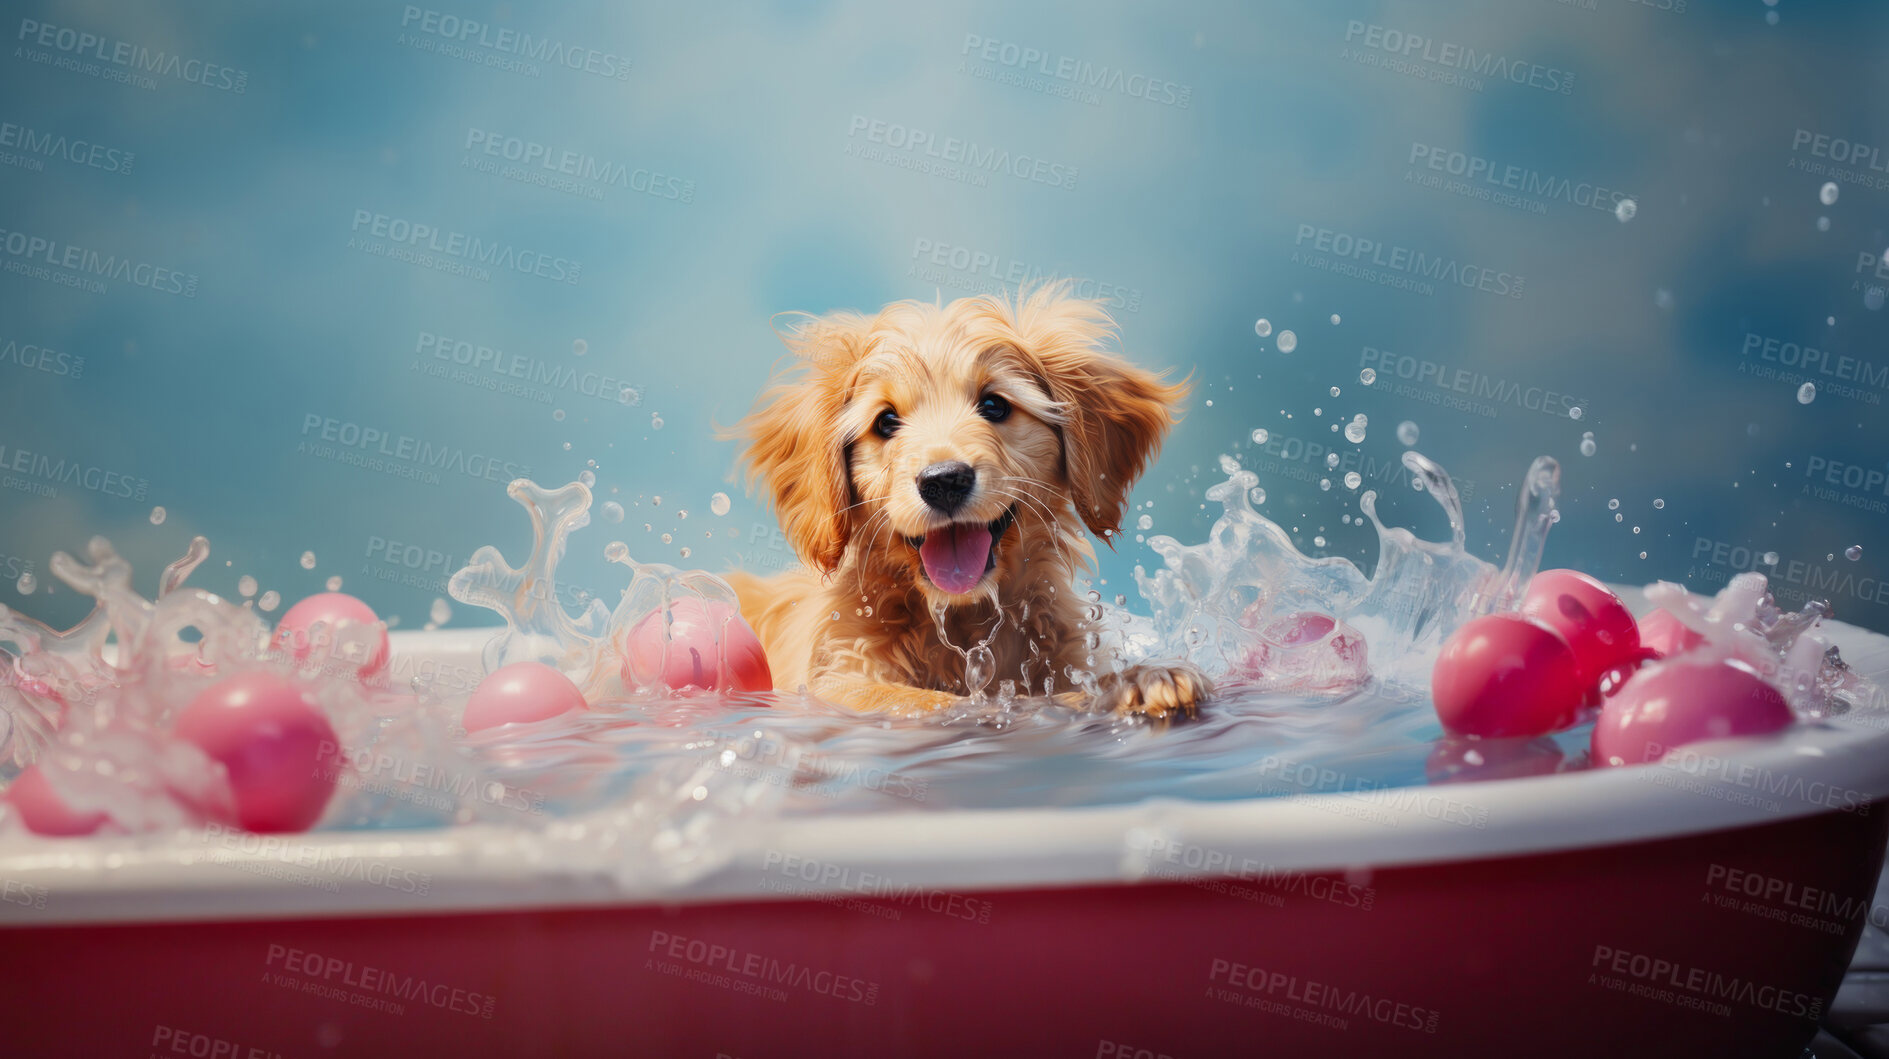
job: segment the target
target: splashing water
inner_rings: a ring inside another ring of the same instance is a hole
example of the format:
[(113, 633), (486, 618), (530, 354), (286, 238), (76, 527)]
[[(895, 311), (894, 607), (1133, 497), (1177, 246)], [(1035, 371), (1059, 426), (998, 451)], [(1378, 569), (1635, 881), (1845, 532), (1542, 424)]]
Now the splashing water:
[[(1406, 451), (1401, 460), (1447, 515), (1453, 538), (1445, 544), (1420, 540), (1404, 528), (1386, 528), (1376, 514), (1376, 491), (1363, 493), (1359, 504), (1379, 535), (1379, 560), (1370, 578), (1344, 557), (1308, 558), (1297, 550), (1281, 527), (1255, 512), (1247, 499), (1259, 480), (1252, 472), (1233, 467), (1229, 479), (1208, 489), (1205, 496), (1225, 509), (1203, 544), (1187, 546), (1166, 535), (1149, 539), (1165, 566), (1151, 574), (1137, 567), (1137, 584), (1154, 609), (1150, 633), (1139, 641), (1143, 655), (1176, 653), (1215, 675), (1261, 676), (1284, 651), (1323, 656), (1323, 665), (1292, 664), (1293, 680), (1316, 670), (1310, 687), (1355, 687), (1368, 678), (1364, 646), (1368, 642), (1379, 676), (1416, 678), (1418, 666), (1449, 632), (1470, 618), (1512, 606), (1539, 565), (1558, 493), (1559, 467), (1550, 457), (1539, 457), (1527, 473), (1509, 559), (1501, 570), (1467, 552), (1461, 503), (1453, 483), (1441, 467), (1415, 451)], [(1329, 618), (1328, 635), (1306, 640), (1307, 614)], [(1289, 623), (1287, 641), (1280, 641), (1278, 621)]]

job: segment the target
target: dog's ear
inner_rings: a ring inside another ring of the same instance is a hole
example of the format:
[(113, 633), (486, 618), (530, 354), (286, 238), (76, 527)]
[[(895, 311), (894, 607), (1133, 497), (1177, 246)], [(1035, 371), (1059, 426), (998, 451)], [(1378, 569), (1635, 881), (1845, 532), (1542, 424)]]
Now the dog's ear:
[(780, 334), (797, 361), (779, 374), (732, 433), (748, 443), (743, 455), (749, 487), (764, 480), (787, 539), (799, 557), (825, 574), (838, 567), (850, 537), (852, 491), (846, 451), (852, 439), (842, 437), (836, 426), (845, 402), (847, 372), (863, 353), (867, 321), (856, 314), (840, 313), (808, 318)]
[(1014, 325), (1027, 355), (1038, 364), (1044, 383), (1063, 410), (1062, 436), (1065, 472), (1077, 513), (1092, 533), (1112, 546), (1122, 521), (1132, 485), (1155, 456), (1190, 389), (1187, 381), (1167, 384), (1161, 376), (1135, 366), (1104, 348), (1116, 329), (1102, 303), (1070, 296), (1065, 285), (1050, 285), (1019, 299)]

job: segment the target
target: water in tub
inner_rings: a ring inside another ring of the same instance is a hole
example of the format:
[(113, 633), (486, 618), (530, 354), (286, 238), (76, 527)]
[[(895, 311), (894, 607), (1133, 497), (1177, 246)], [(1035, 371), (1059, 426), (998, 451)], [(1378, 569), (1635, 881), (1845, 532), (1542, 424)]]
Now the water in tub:
[[(625, 640), (642, 634), (662, 655), (679, 614), (734, 603), (731, 589), (712, 574), (635, 561), (620, 541), (582, 544), (593, 496), (582, 480), (551, 490), (521, 479), (507, 489), (532, 522), (533, 548), (517, 567), (488, 545), (451, 579), (459, 603), (495, 610), (506, 622), (483, 649), (483, 672), (526, 661), (553, 666), (581, 688), (587, 707), (543, 720), (466, 732), (459, 722), (481, 673), (396, 660), (388, 670), (373, 667), (379, 625), (316, 623), (300, 656), (285, 650), (255, 609), (185, 583), (209, 552), (201, 537), (164, 574), (151, 600), (133, 591), (130, 567), (102, 537), (90, 541), (87, 563), (60, 553), (52, 573), (98, 603), (88, 619), (62, 633), (0, 606), (0, 720), (9, 780), (34, 763), (65, 807), (111, 831), (153, 832), (229, 819), (232, 781), (199, 745), (170, 736), (185, 705), (234, 671), (270, 670), (302, 680), (332, 729), (320, 751), (334, 793), (319, 828), (403, 828), (492, 821), (565, 840), (625, 872), (684, 879), (714, 866), (721, 829), (788, 814), (967, 808), (1098, 806), (1161, 797), (1216, 800), (1328, 792), (1379, 792), (1432, 782), (1586, 768), (1588, 724), (1535, 740), (1475, 741), (1446, 737), (1427, 698), (1429, 666), (1445, 636), (1472, 617), (1513, 608), (1538, 565), (1554, 515), (1561, 469), (1545, 456), (1523, 472), (1513, 541), (1501, 567), (1468, 553), (1457, 493), (1446, 471), (1411, 448), (1402, 455), (1411, 483), (1441, 506), (1451, 539), (1436, 543), (1378, 521), (1375, 493), (1362, 492), (1357, 506), (1378, 532), (1379, 558), (1371, 577), (1343, 558), (1308, 558), (1258, 509), (1260, 479), (1227, 455), (1205, 497), (1223, 510), (1203, 542), (1149, 539), (1160, 565), (1136, 570), (1146, 614), (1089, 595), (1091, 664), (1056, 675), (1045, 698), (1042, 674), (993, 672), (977, 643), (963, 644), (966, 697), (933, 717), (863, 716), (786, 688), (763, 696), (673, 692), (662, 685), (663, 657), (623, 662)], [(1793, 680), (1791, 703), (1806, 717), (1846, 708), (1855, 679), (1811, 631), (1821, 610), (1781, 614), (1754, 573), (1736, 581), (1719, 601)], [(1112, 667), (1180, 657), (1212, 674), (1220, 689), (1197, 720), (1167, 725), (1067, 705)], [(572, 615), (557, 577), (559, 559), (573, 546), (600, 547), (628, 580), (613, 609), (588, 585), (589, 607)], [(1676, 586), (1651, 595), (1706, 632), (1727, 615), (1694, 610)]]

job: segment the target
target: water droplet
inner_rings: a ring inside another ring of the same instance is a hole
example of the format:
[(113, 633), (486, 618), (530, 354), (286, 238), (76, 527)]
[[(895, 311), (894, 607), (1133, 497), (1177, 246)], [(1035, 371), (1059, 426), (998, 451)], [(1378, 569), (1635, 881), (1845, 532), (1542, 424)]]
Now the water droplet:
[(1764, 565), (1771, 566), (1775, 566), (1779, 560), (1779, 556), (1777, 552), (1773, 551), (1767, 551), (1762, 555), (1761, 560)]
[(571, 355), (580, 357), (589, 352), (590, 352), (590, 343), (580, 338), (571, 343)]
[(691, 548), (684, 546), (686, 547), (681, 548), (679, 553), (681, 558), (686, 559), (690, 557), (692, 553)]
[(660, 538), (662, 542), (666, 544), (673, 543), (673, 535), (669, 533), (663, 533)]
[(244, 575), (239, 578), (238, 588), (241, 595), (247, 598), (255, 596), (258, 590), (258, 583), (254, 577), (249, 575)]
[(1341, 395), (1340, 387), (1333, 385), (1335, 386), (1330, 387), (1329, 392), (1330, 396), (1337, 397)]
[(1364, 385), (1369, 386), (1374, 384), (1376, 377), (1375, 369), (1365, 368), (1360, 371), (1360, 382)]
[(1860, 545), (1852, 545), (1845, 549), (1844, 553), (1846, 558), (1851, 561), (1859, 561), (1864, 551)]
[(1255, 428), (1251, 434), (1251, 439), (1255, 445), (1265, 445), (1268, 441), (1270, 436), (1268, 430), (1264, 428)]
[(1653, 507), (1656, 509), (1663, 509), (1665, 505), (1663, 498), (1656, 498), (1653, 502)]
[(1608, 501), (1608, 505), (1609, 510), (1619, 510), (1620, 502), (1616, 497)]
[(265, 612), (272, 612), (279, 606), (281, 599), (279, 593), (274, 590), (270, 590), (263, 593), (257, 603), (259, 609)]
[(1420, 431), (1418, 425), (1412, 421), (1407, 420), (1400, 423), (1397, 429), (1397, 437), (1400, 443), (1408, 447), (1416, 445), (1419, 441)]
[(1271, 324), (1266, 318), (1259, 318), (1256, 322), (1254, 328), (1256, 335), (1262, 339), (1271, 335), (1273, 329)]
[(1641, 533), (1641, 527), (1636, 525), (1632, 527), (1632, 531), (1635, 535)]
[(1330, 317), (1330, 323), (1335, 326), (1341, 324), (1341, 315), (1333, 313)]
[(718, 491), (711, 496), (710, 509), (715, 516), (726, 516), (731, 509), (731, 500), (727, 494)]
[(1624, 518), (1623, 514), (1616, 513), (1614, 516), (1614, 520), (1618, 523), (1623, 522)]
[(1353, 443), (1360, 443), (1366, 438), (1366, 422), (1360, 417), (1355, 419), (1345, 427), (1344, 434), (1347, 440)]
[(452, 609), (449, 603), (443, 598), (436, 598), (431, 605), (429, 612), (429, 620), (437, 625), (444, 625), (449, 621), (452, 615)]
[(37, 589), (37, 581), (34, 575), (30, 572), (21, 574), (15, 583), (16, 590), (23, 595), (31, 595)]
[(1614, 212), (1619, 222), (1624, 224), (1632, 220), (1637, 215), (1637, 204), (1635, 200), (1624, 197), (1617, 202)]
[(677, 512), (679, 519), (687, 519), (689, 516), (687, 509), (678, 509)]
[(562, 422), (566, 417), (566, 412), (562, 409), (554, 409), (552, 417), (555, 421)]
[(1597, 446), (1592, 433), (1586, 433), (1579, 444), (1579, 450), (1582, 455), (1588, 457), (1594, 456), (1597, 450)]
[(643, 396), (642, 390), (634, 386), (626, 385), (619, 390), (618, 399), (620, 404), (633, 407), (641, 403)]
[(336, 575), (328, 578), (325, 584), (326, 590), (332, 592), (340, 590), (343, 584), (343, 577)]
[(1648, 557), (1648, 553), (1645, 551), (1641, 551), (1638, 556), (1642, 561)]
[(1329, 491), (1331, 488), (1331, 482), (1329, 478), (1321, 478), (1319, 485), (1322, 491)]
[(590, 470), (586, 469), (578, 473), (577, 480), (587, 487), (594, 487), (596, 483), (596, 475)]
[(1336, 452), (1331, 452), (1326, 455), (1325, 462), (1328, 469), (1334, 469), (1339, 465), (1340, 457)]
[(1357, 471), (1346, 472), (1344, 479), (1345, 486), (1353, 491), (1360, 487), (1362, 480), (1361, 476)]
[(1277, 335), (1276, 344), (1279, 352), (1288, 354), (1293, 352), (1297, 345), (1297, 338), (1294, 332), (1290, 330), (1283, 330)]
[(1239, 463), (1229, 454), (1222, 453), (1218, 458), (1218, 464), (1222, 473), (1230, 475), (1237, 473), (1241, 468)]
[(662, 503), (662, 498), (659, 494), (651, 498), (653, 507), (654, 506), (660, 507)]
[(1313, 410), (1313, 415), (1316, 417), (1322, 417), (1322, 407), (1315, 407)]
[(1820, 202), (1827, 206), (1835, 204), (1839, 198), (1840, 188), (1835, 182), (1826, 182), (1820, 189), (1819, 196)]
[(1797, 399), (1800, 404), (1808, 405), (1814, 401), (1817, 393), (1814, 382), (1805, 381), (1799, 388), (1797, 392)]
[(1263, 505), (1266, 501), (1267, 495), (1265, 490), (1261, 487), (1254, 486), (1250, 491), (1250, 496), (1253, 504), (1258, 505)]
[(1137, 527), (1139, 530), (1146, 531), (1151, 529), (1153, 524), (1150, 515), (1144, 514), (1137, 519)]
[(561, 446), (564, 451), (571, 451), (573, 446), (571, 442), (565, 441)]
[(1326, 547), (1327, 541), (1325, 537), (1321, 535), (1318, 535), (1313, 538), (1313, 543), (1315, 547), (1320, 548)]
[(652, 413), (650, 424), (651, 430), (659, 430), (663, 428), (664, 422), (659, 414)]
[(165, 521), (167, 517), (167, 510), (162, 506), (156, 506), (150, 511), (149, 520), (152, 525), (162, 525)]
[(831, 612), (829, 620), (836, 622), (840, 620), (841, 616), (839, 611), (836, 610)]
[(312, 551), (305, 551), (301, 556), (299, 561), (302, 568), (306, 570), (313, 570), (317, 564), (317, 559), (315, 555)]
[(611, 523), (622, 523), (625, 513), (621, 505), (614, 501), (607, 501), (600, 507), (600, 513), (605, 521)]
[(1826, 216), (1819, 216), (1816, 221), (1816, 228), (1820, 231), (1829, 231), (1831, 224), (1830, 219)]

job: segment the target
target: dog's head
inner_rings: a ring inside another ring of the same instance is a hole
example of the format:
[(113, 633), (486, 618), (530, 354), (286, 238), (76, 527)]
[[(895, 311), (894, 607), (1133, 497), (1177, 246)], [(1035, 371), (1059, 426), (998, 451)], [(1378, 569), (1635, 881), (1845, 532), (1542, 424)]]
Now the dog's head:
[(1050, 284), (1012, 300), (990, 296), (964, 298), (945, 306), (908, 301), (891, 304), (874, 316), (842, 312), (807, 319), (784, 337), (799, 361), (767, 391), (740, 427), (750, 479), (766, 481), (788, 540), (805, 561), (828, 573), (840, 564), (849, 545), (892, 552), (929, 599), (949, 605), (992, 594), (1014, 564), (1001, 561), (1023, 532), (1058, 533), (1073, 515), (1108, 542), (1118, 533), (1131, 486), (1155, 453), (1187, 391), (1104, 350), (1115, 327), (1101, 303), (1070, 296), (1067, 284)]

